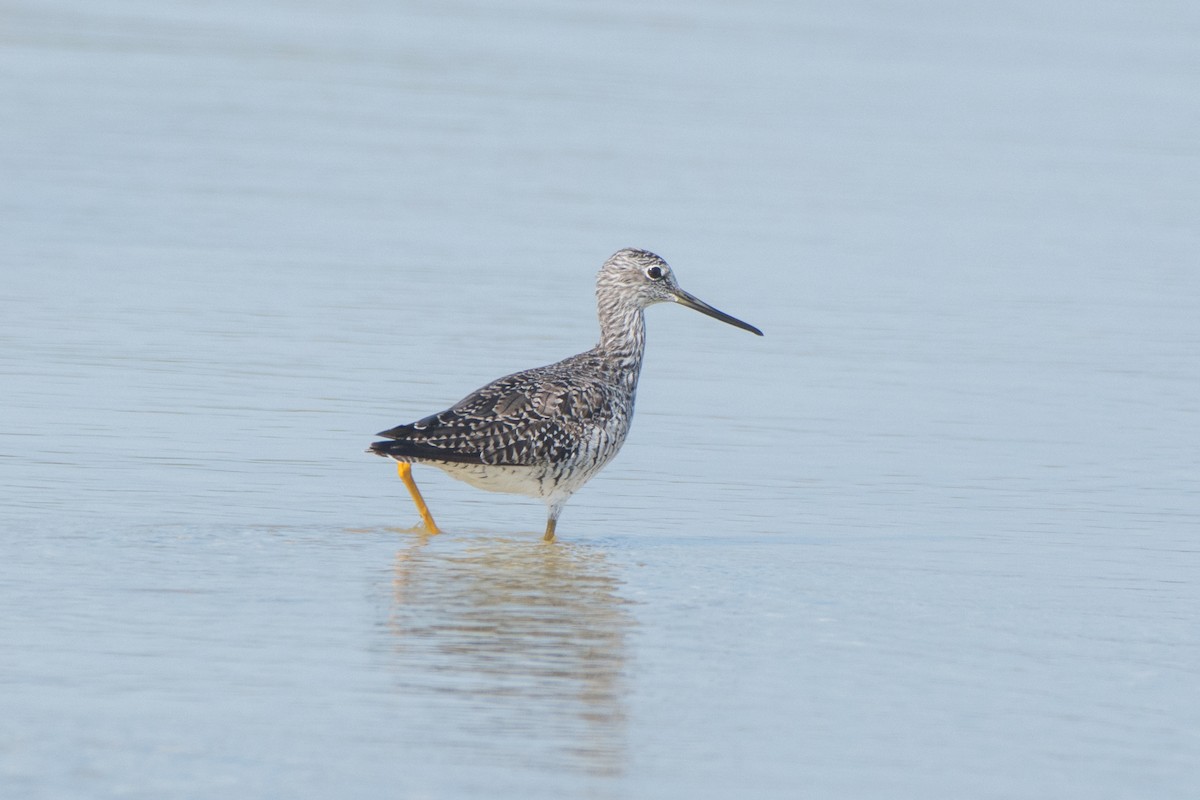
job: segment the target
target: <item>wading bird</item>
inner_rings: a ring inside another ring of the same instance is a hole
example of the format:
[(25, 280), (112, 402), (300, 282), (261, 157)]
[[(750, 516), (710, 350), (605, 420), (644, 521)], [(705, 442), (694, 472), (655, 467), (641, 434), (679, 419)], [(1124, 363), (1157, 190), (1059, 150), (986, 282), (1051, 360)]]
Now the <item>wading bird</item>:
[(761, 330), (720, 311), (681, 289), (667, 263), (655, 254), (639, 249), (622, 249), (609, 258), (598, 272), (596, 290), (601, 337), (595, 348), (556, 363), (503, 377), (478, 389), (445, 411), (378, 433), (387, 440), (372, 443), (367, 451), (396, 460), (400, 477), (410, 493), (426, 528), (432, 533), (440, 532), (412, 477), (411, 463), (429, 464), (478, 488), (541, 498), (549, 508), (544, 540), (553, 540), (559, 514), (569, 498), (618, 454), (630, 427), (645, 344), (644, 308), (657, 303), (674, 302), (761, 336)]

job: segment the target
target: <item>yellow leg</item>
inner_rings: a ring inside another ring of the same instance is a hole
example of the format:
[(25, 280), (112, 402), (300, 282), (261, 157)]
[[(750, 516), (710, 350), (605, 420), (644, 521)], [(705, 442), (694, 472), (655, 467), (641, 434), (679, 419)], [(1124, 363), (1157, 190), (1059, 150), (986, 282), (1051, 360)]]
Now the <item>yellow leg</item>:
[(548, 520), (544, 537), (544, 541), (552, 541), (555, 539), (556, 521), (555, 517)]
[(427, 531), (433, 535), (441, 532), (437, 526), (421, 494), (412, 477), (411, 464), (403, 462), (397, 462), (399, 476), (408, 490), (415, 504)]

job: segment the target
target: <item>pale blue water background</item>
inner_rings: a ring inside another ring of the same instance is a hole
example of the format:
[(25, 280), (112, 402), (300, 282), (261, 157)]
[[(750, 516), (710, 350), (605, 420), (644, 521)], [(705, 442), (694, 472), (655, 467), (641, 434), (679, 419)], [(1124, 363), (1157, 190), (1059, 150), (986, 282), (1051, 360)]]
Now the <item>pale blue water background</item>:
[[(838, 4), (748, 3), (61, 2), (0, 2), (0, 796), (18, 798), (491, 797), (1193, 798), (1200, 795), (1200, 259), (1200, 12), (1193, 3)], [(486, 380), (593, 344), (592, 276), (606, 255), (627, 244), (661, 252), (691, 292), (767, 331), (762, 340), (679, 308), (653, 308), (637, 421), (622, 456), (567, 506), (556, 547), (542, 546), (540, 503), (478, 492), (427, 469), (417, 475), (447, 535), (426, 539), (389, 464), (361, 453), (374, 432), (442, 408)]]

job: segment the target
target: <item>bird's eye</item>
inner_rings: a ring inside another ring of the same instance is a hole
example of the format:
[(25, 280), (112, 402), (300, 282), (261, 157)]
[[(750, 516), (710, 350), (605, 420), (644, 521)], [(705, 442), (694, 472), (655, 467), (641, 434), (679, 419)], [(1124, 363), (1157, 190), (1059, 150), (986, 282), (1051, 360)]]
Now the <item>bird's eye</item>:
[(660, 280), (663, 276), (663, 270), (657, 266), (652, 266), (647, 269), (645, 274), (652, 280)]

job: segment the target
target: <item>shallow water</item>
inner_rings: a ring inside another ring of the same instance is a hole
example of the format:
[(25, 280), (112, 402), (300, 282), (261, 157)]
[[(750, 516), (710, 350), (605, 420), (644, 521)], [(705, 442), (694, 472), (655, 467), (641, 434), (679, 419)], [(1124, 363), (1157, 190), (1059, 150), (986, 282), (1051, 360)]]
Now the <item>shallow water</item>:
[[(403, 797), (1193, 797), (1200, 780), (1197, 608), (1200, 348), (1198, 14), (1186, 5), (927, 6), (918, 14), (853, 3), (824, 11), (777, 3), (431, 6), (109, 2), (63, 3), (7, 3), (0, 28), (0, 210), (0, 524), (0, 641), (0, 789), (6, 797), (398, 796)], [(762, 340), (676, 307), (653, 308), (636, 424), (620, 458), (567, 505), (557, 545), (541, 544), (541, 504), (473, 490), (429, 469), (416, 474), (446, 535), (425, 537), (393, 468), (362, 452), (374, 432), (442, 408), (490, 378), (583, 350), (595, 340), (592, 276), (606, 255), (627, 244), (660, 251), (689, 291), (767, 331)]]

